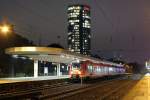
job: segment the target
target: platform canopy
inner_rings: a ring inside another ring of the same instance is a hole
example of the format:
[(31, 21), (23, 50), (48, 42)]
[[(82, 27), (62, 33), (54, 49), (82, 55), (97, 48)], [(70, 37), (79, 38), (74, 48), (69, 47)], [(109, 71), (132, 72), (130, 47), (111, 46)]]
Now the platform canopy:
[(7, 48), (5, 51), (5, 53), (11, 55), (21, 57), (26, 57), (33, 60), (45, 61), (62, 63), (70, 63), (75, 62), (86, 61), (90, 61), (96, 63), (103, 63), (113, 65), (115, 66), (116, 64), (111, 62), (105, 61), (103, 61), (99, 59), (84, 55), (76, 53), (71, 52), (67, 50), (59, 48), (43, 47), (35, 47), (31, 46), (33, 47), (15, 47)]

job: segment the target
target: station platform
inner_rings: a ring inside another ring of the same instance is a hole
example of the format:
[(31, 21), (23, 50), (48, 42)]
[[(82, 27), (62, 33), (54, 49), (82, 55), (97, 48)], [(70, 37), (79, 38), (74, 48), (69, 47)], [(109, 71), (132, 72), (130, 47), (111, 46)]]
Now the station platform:
[(69, 77), (69, 75), (64, 75), (60, 76), (38, 76), (37, 78), (33, 77), (22, 77), (8, 78), (0, 78), (0, 84), (11, 83), (20, 82), (33, 81), (46, 80), (60, 79), (70, 78)]
[(142, 80), (141, 78), (137, 84), (135, 84), (135, 86), (131, 89), (130, 89), (122, 99), (123, 100), (150, 100), (150, 73), (146, 74), (146, 75), (142, 77)]

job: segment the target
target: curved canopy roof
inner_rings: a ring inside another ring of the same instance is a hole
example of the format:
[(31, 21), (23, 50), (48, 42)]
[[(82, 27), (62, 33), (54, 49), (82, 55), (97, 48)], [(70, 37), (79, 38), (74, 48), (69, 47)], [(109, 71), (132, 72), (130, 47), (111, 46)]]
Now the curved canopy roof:
[(64, 49), (58, 48), (42, 47), (36, 47), (30, 46), (32, 47), (15, 47), (7, 48), (5, 51), (6, 54), (15, 55), (26, 57), (27, 57), (34, 60), (48, 61), (51, 62), (65, 63), (69, 63), (81, 61), (90, 61), (96, 63), (101, 63), (115, 66), (119, 66), (122, 67), (122, 65), (106, 61), (103, 61), (99, 59), (95, 58), (80, 54), (74, 53)]

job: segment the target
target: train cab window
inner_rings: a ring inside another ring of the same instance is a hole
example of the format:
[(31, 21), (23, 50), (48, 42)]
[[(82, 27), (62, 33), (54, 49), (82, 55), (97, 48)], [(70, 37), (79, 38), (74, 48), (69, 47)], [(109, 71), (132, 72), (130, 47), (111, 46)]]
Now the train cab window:
[(81, 69), (80, 64), (78, 63), (72, 63), (72, 69)]

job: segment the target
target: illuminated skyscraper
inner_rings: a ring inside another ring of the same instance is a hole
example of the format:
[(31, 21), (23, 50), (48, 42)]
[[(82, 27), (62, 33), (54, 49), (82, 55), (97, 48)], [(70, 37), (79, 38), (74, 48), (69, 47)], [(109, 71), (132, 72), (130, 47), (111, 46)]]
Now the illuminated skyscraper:
[(90, 30), (91, 26), (90, 11), (90, 7), (86, 5), (72, 5), (68, 7), (68, 47), (70, 51), (86, 55), (90, 55), (90, 51), (91, 45), (90, 46), (91, 39), (90, 41), (91, 37)]

